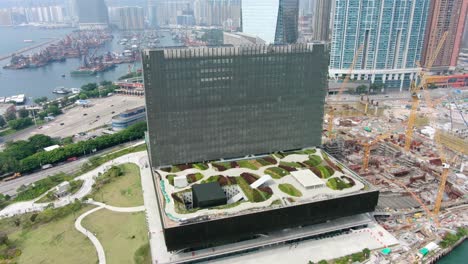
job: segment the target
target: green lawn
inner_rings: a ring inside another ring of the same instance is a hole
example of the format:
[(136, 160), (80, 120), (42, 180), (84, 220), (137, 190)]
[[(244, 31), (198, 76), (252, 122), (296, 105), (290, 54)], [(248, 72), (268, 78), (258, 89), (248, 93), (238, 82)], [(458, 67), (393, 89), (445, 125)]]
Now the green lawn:
[(117, 167), (122, 168), (123, 172), (122, 176), (115, 177), (110, 183), (106, 184), (92, 195), (92, 198), (96, 201), (103, 202), (109, 205), (121, 207), (130, 207), (139, 206), (143, 205), (143, 199), (141, 183), (140, 172), (139, 167), (134, 164), (124, 164)]
[(302, 196), (302, 193), (292, 185), (290, 184), (284, 183), (286, 184), (279, 184), (278, 188), (283, 192), (291, 196), (300, 197)]
[(288, 162), (282, 161), (281, 160), (280, 165), (282, 165), (295, 168), (302, 168), (304, 167), (300, 164), (296, 162)]
[(265, 170), (265, 174), (267, 174), (271, 176), (275, 179), (279, 179), (287, 175), (289, 175), (289, 172), (281, 168), (277, 167), (272, 167)]
[(237, 163), (241, 168), (245, 168), (253, 170), (257, 170), (258, 168), (262, 167), (262, 165), (258, 163), (254, 160), (241, 160), (237, 161)]
[(271, 195), (265, 192), (261, 191), (257, 189), (252, 189), (246, 180), (241, 177), (237, 177), (236, 179), (237, 183), (248, 199), (249, 201), (254, 203), (258, 202), (262, 202), (268, 200), (271, 196)]
[[(80, 190), (84, 182), (83, 180), (74, 180), (69, 182), (70, 184), (69, 194), (73, 194)], [(49, 191), (47, 194), (37, 201), (37, 203), (48, 203), (57, 200), (55, 196), (55, 190), (51, 190), (53, 191)]]
[(341, 190), (352, 187), (352, 184), (347, 183), (339, 178), (332, 178), (328, 180), (326, 184), (328, 187), (334, 190)]
[[(8, 229), (5, 225), (1, 225), (2, 230), (14, 231), (8, 234), (10, 240), (14, 242), (22, 252), (20, 256), (14, 260), (19, 264), (24, 263), (54, 263), (61, 264), (65, 263), (70, 264), (93, 263), (97, 263), (97, 255), (95, 249), (90, 241), (83, 235), (74, 228), (74, 224), (75, 218), (93, 207), (87, 206), (74, 214), (76, 215), (71, 214), (61, 219), (37, 226), (31, 229), (29, 228), (23, 229), (14, 227), (11, 225)], [(11, 223), (14, 220), (10, 219)]]
[(107, 263), (151, 263), (150, 252), (147, 244), (149, 243), (147, 232), (147, 227), (144, 212), (134, 213), (119, 213), (110, 211), (106, 209), (102, 209), (84, 218), (82, 223), (85, 228), (96, 234), (96, 236), (102, 244), (106, 255)]

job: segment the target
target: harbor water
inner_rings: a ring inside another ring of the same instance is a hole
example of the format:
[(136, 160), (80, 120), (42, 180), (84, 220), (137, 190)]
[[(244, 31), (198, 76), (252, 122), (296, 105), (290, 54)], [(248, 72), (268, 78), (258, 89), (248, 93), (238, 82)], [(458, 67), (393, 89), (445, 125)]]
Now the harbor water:
[[(106, 80), (114, 81), (128, 72), (128, 64), (120, 64), (114, 69), (91, 76), (70, 76), (70, 72), (80, 67), (81, 63), (80, 59), (68, 59), (64, 62), (55, 62), (41, 68), (16, 70), (3, 69), (3, 66), (9, 63), (10, 59), (0, 61), (0, 97), (5, 96), (10, 96), (18, 94), (25, 94), (29, 98), (34, 98), (45, 96), (52, 98), (57, 97), (51, 92), (58, 87), (74, 88), (78, 88), (87, 83), (94, 82), (100, 82)], [(72, 31), (72, 29), (44, 29), (29, 27), (20, 27), (14, 28), (4, 27), (0, 27), (0, 37), (3, 39), (0, 42), (0, 57), (26, 47), (37, 45), (55, 38), (62, 38)], [(108, 51), (115, 52), (119, 52), (123, 51), (124, 47), (118, 44), (120, 38), (119, 33), (113, 33), (114, 39), (99, 50), (101, 54)], [(159, 46), (172, 46), (177, 44), (172, 39), (169, 32), (161, 32), (165, 37), (160, 39)], [(35, 43), (25, 43), (24, 40), (31, 40)], [(137, 63), (136, 68), (141, 68), (140, 63)]]
[(437, 264), (456, 264), (467, 263), (468, 255), (468, 240), (465, 240), (464, 242), (454, 249), (454, 250), (437, 262)]

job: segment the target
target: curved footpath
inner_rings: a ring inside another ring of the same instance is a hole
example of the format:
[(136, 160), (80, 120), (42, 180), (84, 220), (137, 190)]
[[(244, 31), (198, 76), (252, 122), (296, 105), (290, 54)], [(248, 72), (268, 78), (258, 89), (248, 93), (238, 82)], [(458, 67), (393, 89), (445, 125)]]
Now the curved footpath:
[[(74, 179), (77, 180), (84, 180), (83, 184), (79, 191), (74, 194), (66, 196), (52, 203), (55, 208), (62, 207), (71, 203), (77, 199), (81, 199), (90, 193), (97, 177), (108, 170), (112, 166), (127, 163), (134, 163), (139, 165), (141, 171), (140, 173), (142, 180), (147, 177), (147, 173), (141, 173), (147, 170), (148, 160), (147, 153), (144, 151), (136, 153), (132, 153), (115, 159), (105, 163), (97, 168)], [(90, 240), (96, 249), (98, 259), (100, 264), (106, 264), (106, 260), (104, 248), (96, 236), (81, 225), (82, 220), (89, 215), (101, 209), (106, 209), (114, 212), (125, 213), (140, 212), (145, 211), (145, 205), (134, 207), (117, 207), (94, 201), (92, 199), (85, 201), (85, 203), (98, 206), (84, 213), (77, 218), (74, 225), (76, 229)], [(34, 200), (16, 203), (9, 206), (0, 211), (0, 218), (9, 217), (35, 211), (42, 211), (51, 203), (35, 203), (49, 192), (50, 190)]]
[[(141, 152), (133, 153), (122, 156), (108, 162), (107, 162), (93, 170), (75, 178), (75, 180), (84, 180), (82, 187), (75, 193), (61, 198), (53, 203), (55, 208), (62, 207), (71, 203), (77, 199), (81, 199), (87, 195), (92, 191), (92, 187), (98, 175), (106, 172), (111, 166), (127, 163), (134, 163), (139, 165), (141, 160), (147, 158), (146, 150)], [(35, 199), (30, 201), (20, 202), (12, 204), (0, 211), (0, 219), (30, 212), (41, 211), (45, 209), (50, 203), (35, 203), (40, 199), (48, 192)]]
[(76, 219), (75, 224), (75, 228), (81, 233), (88, 237), (93, 244), (97, 251), (98, 259), (100, 264), (106, 264), (105, 252), (103, 247), (99, 240), (93, 233), (86, 229), (81, 225), (81, 221), (86, 217), (91, 214), (97, 211), (102, 209), (106, 209), (111, 211), (123, 213), (140, 212), (145, 210), (145, 206), (131, 207), (116, 207), (104, 204), (105, 203), (97, 202), (89, 199), (86, 203), (99, 206), (86, 212), (81, 215)]
[(99, 263), (101, 264), (105, 264), (106, 262), (105, 254), (103, 246), (94, 234), (86, 229), (81, 225), (81, 221), (87, 216), (99, 210), (105, 208), (103, 207), (97, 207), (95, 208), (90, 210), (81, 215), (76, 219), (75, 224), (75, 229), (76, 229), (81, 233), (85, 235), (93, 244), (96, 249), (98, 257)]

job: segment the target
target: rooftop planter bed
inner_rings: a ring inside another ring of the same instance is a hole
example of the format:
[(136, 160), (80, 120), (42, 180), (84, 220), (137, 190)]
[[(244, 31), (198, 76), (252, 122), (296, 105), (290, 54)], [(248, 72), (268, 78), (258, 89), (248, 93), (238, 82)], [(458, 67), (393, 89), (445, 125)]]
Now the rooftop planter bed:
[(301, 197), (302, 195), (302, 193), (292, 185), (290, 184), (279, 184), (278, 187), (281, 191), (291, 196), (297, 197)]

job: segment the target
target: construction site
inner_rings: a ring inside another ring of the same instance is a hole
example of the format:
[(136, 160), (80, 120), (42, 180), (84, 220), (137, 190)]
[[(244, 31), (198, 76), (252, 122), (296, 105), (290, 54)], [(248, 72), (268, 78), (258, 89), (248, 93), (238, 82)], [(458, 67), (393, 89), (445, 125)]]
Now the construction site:
[[(441, 45), (426, 66), (421, 68), (417, 80), (412, 83), (410, 94), (406, 94), (406, 98), (400, 94), (380, 96), (365, 94), (351, 96), (342, 94), (348, 89), (349, 77), (344, 79), (338, 93), (327, 98), (328, 109), (325, 120), (323, 140), (325, 150), (379, 189), (380, 195), (375, 214), (377, 222), (401, 241), (399, 249), (388, 261), (401, 260), (426, 257), (421, 251), (427, 243), (441, 241), (448, 232), (456, 232), (457, 228), (467, 226), (466, 204), (468, 200), (468, 187), (465, 158), (468, 153), (467, 122), (464, 115), (468, 110), (466, 87), (447, 87), (443, 89), (429, 89), (437, 79), (424, 70), (430, 68), (436, 57)], [(348, 76), (352, 74), (352, 66)]]

